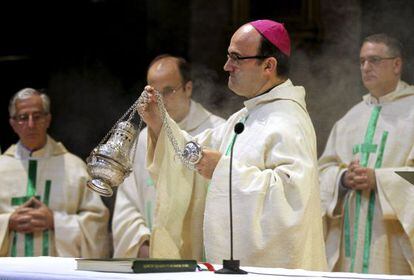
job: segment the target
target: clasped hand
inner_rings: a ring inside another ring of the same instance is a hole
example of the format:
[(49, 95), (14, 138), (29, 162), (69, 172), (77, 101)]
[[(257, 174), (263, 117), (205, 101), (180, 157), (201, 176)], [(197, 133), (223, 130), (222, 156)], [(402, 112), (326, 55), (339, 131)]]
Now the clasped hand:
[(34, 197), (27, 201), (27, 202), (20, 206), (14, 211), (10, 217), (9, 222), (9, 230), (12, 230), (23, 233), (29, 233), (41, 231), (54, 228), (54, 223), (53, 214), (52, 210), (43, 203)]
[(375, 173), (374, 169), (369, 168), (360, 166), (359, 160), (353, 160), (349, 165), (347, 169), (342, 177), (342, 184), (347, 188), (355, 190), (376, 190), (377, 185), (376, 184), (376, 180)]

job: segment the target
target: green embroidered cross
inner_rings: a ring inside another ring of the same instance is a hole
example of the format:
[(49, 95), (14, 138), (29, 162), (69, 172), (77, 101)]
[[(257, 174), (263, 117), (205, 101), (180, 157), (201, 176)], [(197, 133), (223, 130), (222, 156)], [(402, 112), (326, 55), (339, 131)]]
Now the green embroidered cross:
[[(37, 160), (29, 160), (28, 165), (28, 181), (27, 185), (26, 196), (20, 197), (13, 197), (10, 203), (14, 206), (18, 206), (23, 204), (29, 200), (29, 199), (35, 195), (36, 191), (37, 167)], [(25, 236), (25, 256), (33, 256), (33, 233), (26, 233)], [(13, 243), (12, 247), (11, 254), (14, 258), (16, 256), (17, 232), (14, 232)]]
[(353, 154), (359, 153), (361, 154), (360, 165), (364, 167), (367, 167), (370, 153), (376, 153), (377, 151), (377, 145), (373, 144), (373, 140), (378, 119), (381, 108), (380, 106), (377, 106), (373, 108), (364, 139), (364, 143), (357, 145), (354, 146), (353, 150)]
[[(377, 153), (377, 145), (373, 144), (373, 140), (381, 107), (377, 106), (373, 108), (364, 139), (364, 143), (353, 146), (353, 154), (361, 153), (360, 164), (363, 167), (367, 167), (369, 162), (369, 157), (371, 153)], [(348, 198), (345, 204), (344, 222), (345, 228), (345, 254), (347, 257), (351, 257), (350, 273), (354, 271), (355, 258), (358, 235), (358, 230), (361, 200), (361, 191), (356, 191), (355, 219), (354, 220), (354, 237), (351, 255), (349, 209)], [(369, 201), (366, 225), (365, 228), (365, 235), (363, 255), (363, 265), (362, 269), (363, 273), (368, 273), (369, 266), (371, 239), (372, 241), (372, 224), (374, 215), (375, 203), (375, 192), (371, 191)], [(382, 164), (383, 155), (388, 134), (388, 132), (384, 130), (381, 140), (381, 144), (378, 153), (375, 168), (380, 168)]]
[[(36, 194), (37, 167), (37, 160), (29, 160), (28, 165), (28, 181), (27, 185), (26, 196), (18, 197), (11, 197), (11, 206), (19, 206), (25, 203), (33, 197), (39, 200), (42, 198)], [(34, 246), (34, 239), (33, 233), (25, 233), (25, 256), (33, 256)], [(48, 240), (49, 238), (49, 234), (48, 230), (43, 232), (43, 241), (42, 254), (46, 257), (49, 253), (49, 244)], [(50, 180), (46, 180), (44, 199), (43, 203), (47, 205), (49, 204), (49, 200), (51, 184)], [(17, 232), (14, 232), (11, 251), (11, 256), (14, 257), (17, 255)]]
[[(25, 236), (25, 256), (33, 256), (33, 233), (26, 233)], [(12, 206), (19, 206), (25, 203), (33, 197), (34, 196), (25, 196), (21, 197), (13, 197), (11, 201)], [(15, 230), (12, 243), (11, 255), (12, 257), (16, 257), (17, 253), (17, 233)], [(40, 199), (40, 196), (36, 196), (37, 199)]]

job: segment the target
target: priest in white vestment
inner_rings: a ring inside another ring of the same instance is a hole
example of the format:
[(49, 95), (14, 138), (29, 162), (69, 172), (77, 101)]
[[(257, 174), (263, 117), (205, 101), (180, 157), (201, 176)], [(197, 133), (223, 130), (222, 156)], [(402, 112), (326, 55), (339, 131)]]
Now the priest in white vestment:
[(51, 121), (49, 97), (29, 87), (18, 92), (11, 100), (9, 108), (11, 125), (20, 138), (19, 142), (8, 149), (0, 157), (0, 256), (48, 256), (71, 257), (108, 257), (109, 251), (109, 242), (107, 232), (109, 213), (99, 196), (89, 191), (86, 187), (86, 182), (89, 177), (86, 171), (86, 166), (81, 159), (67, 151), (64, 146), (46, 134)]
[[(290, 41), (286, 30), (282, 24), (268, 20), (259, 20), (244, 25), (237, 30), (231, 40), (224, 70), (229, 72), (229, 88), (237, 94), (246, 97), (245, 107), (231, 116), (225, 124), (192, 137), (183, 131), (168, 117), (168, 123), (181, 148), (190, 138), (196, 141), (203, 147), (201, 160), (196, 165), (196, 171), (191, 170), (179, 163), (167, 136), (166, 125), (162, 123), (152, 87), (146, 87), (151, 101), (141, 104), (139, 111), (149, 126), (147, 163), (157, 188), (157, 202), (151, 238), (151, 257), (186, 258), (188, 239), (192, 238), (192, 246), (204, 247), (206, 261), (217, 263), (230, 258), (229, 205), (229, 175), (230, 149), (234, 143), (233, 176), (233, 196), (234, 258), (240, 260), (241, 265), (250, 266), (297, 268), (316, 270), (326, 270), (326, 263), (321, 214), (316, 155), (316, 143), (314, 129), (306, 108), (304, 87), (293, 85), (288, 78), (288, 62), (290, 54)], [(203, 221), (203, 237), (196, 236), (189, 224), (193, 220)], [(234, 130), (235, 124), (244, 123), (245, 131), (236, 137)], [(205, 208), (201, 209), (196, 206), (205, 202)]]
[[(112, 229), (114, 249), (114, 257), (148, 257), (148, 249), (154, 211), (156, 192), (154, 183), (146, 169), (147, 127), (139, 135), (134, 160), (133, 171), (118, 188), (112, 222)], [(161, 91), (169, 114), (178, 124), (180, 128), (186, 131), (191, 135), (195, 135), (207, 129), (224, 123), (223, 119), (212, 114), (199, 104), (191, 99), (193, 87), (190, 64), (183, 58), (166, 55), (162, 55), (155, 58), (150, 64), (147, 75), (148, 83)], [(193, 248), (190, 257), (200, 259), (203, 253), (199, 246)], [(197, 236), (202, 236), (202, 221), (194, 220), (194, 230), (198, 230)], [(199, 207), (205, 207), (203, 202)]]
[(414, 87), (400, 80), (402, 63), (400, 43), (395, 39), (384, 34), (377, 34), (366, 37), (361, 48), (360, 57), (362, 80), (369, 93), (342, 118), (333, 127), (324, 152), (319, 161), (322, 204), (326, 217), (326, 245), (329, 268), (334, 271), (346, 271), (368, 273), (395, 274), (412, 274), (414, 270), (414, 187), (394, 172), (404, 170), (414, 170)]

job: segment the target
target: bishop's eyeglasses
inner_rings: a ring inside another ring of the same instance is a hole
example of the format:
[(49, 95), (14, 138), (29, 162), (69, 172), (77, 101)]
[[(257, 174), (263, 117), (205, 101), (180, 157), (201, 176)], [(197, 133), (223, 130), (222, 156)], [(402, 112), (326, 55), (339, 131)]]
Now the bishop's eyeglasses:
[(233, 53), (227, 53), (227, 57), (230, 62), (237, 65), (240, 64), (240, 61), (250, 59), (264, 59), (270, 57), (268, 56), (259, 55), (251, 56), (241, 56), (237, 54)]

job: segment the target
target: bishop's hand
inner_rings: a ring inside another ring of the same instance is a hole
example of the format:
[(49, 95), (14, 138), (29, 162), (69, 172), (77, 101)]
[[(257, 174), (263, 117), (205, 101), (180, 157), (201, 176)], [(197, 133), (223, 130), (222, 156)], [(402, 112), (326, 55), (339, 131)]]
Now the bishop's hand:
[(196, 165), (196, 170), (197, 170), (199, 174), (208, 179), (211, 179), (214, 171), (222, 155), (220, 152), (213, 150), (205, 149), (205, 147), (202, 151), (202, 156), (200, 160)]
[(157, 139), (162, 127), (162, 117), (158, 107), (157, 101), (156, 90), (150, 86), (146, 86), (141, 96), (137, 107), (138, 113), (147, 125), (152, 137)]

